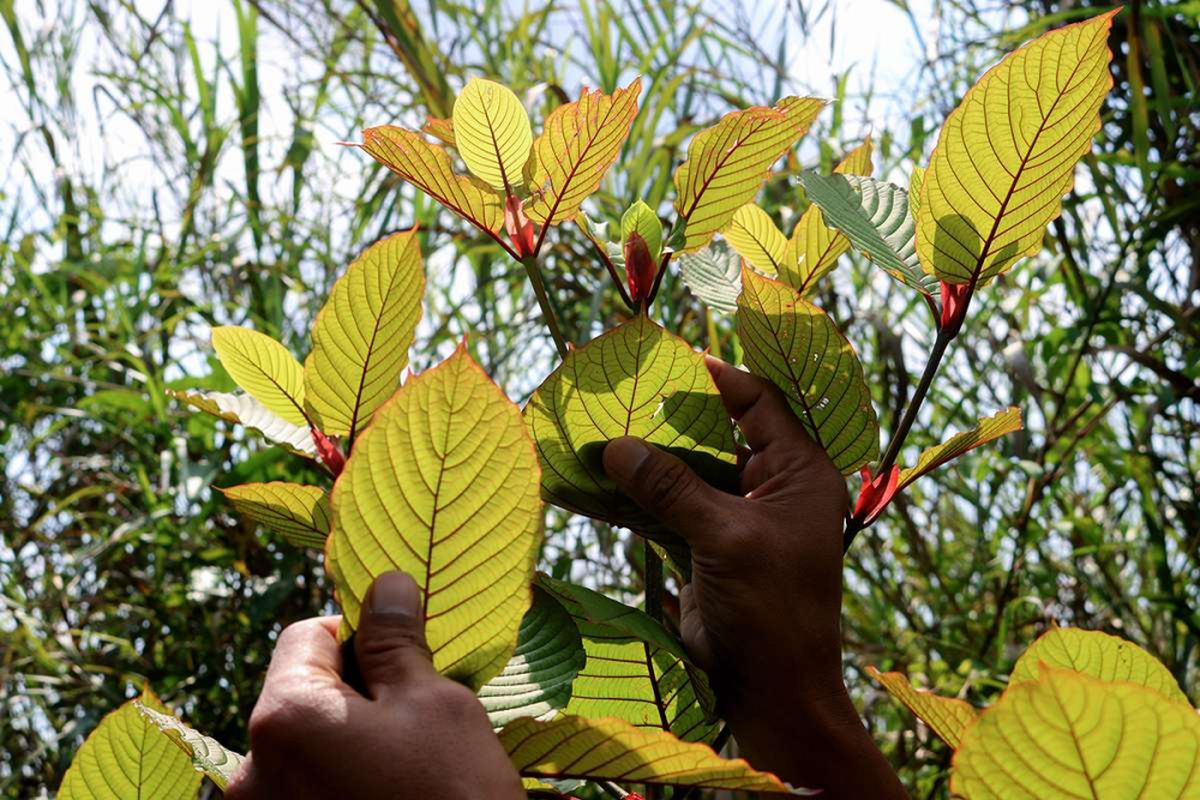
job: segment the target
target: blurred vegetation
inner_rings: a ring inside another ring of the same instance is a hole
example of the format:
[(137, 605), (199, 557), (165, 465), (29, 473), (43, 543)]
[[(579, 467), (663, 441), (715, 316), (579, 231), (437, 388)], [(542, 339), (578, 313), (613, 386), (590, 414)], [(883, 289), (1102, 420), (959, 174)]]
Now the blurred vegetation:
[[(455, 90), (473, 73), (506, 81), (541, 115), (588, 84), (609, 91), (641, 73), (647, 86), (633, 136), (590, 211), (611, 221), (638, 196), (666, 212), (682, 143), (726, 111), (794, 93), (821, 93), (839, 100), (762, 195), (777, 219), (792, 220), (805, 203), (789, 173), (802, 166), (828, 168), (871, 129), (879, 146), (875, 174), (902, 181), (928, 154), (941, 121), (988, 63), (1045, 28), (1094, 14), (1103, 4), (937, 2), (917, 10), (896, 43), (921, 52), (900, 124), (880, 125), (873, 89), (850, 93), (848, 75), (795, 76), (788, 59), (837, 14), (835, 3), (796, 3), (750, 14), (741, 3), (610, 0), (407, 4), (404, 0), (225, 0), (191, 16), (168, 2), (0, 2), (6, 121), (0, 133), (0, 315), (0, 692), (0, 796), (29, 797), (56, 786), (74, 750), (100, 718), (147, 681), (198, 728), (239, 749), (275, 634), (290, 621), (331, 609), (319, 559), (239, 521), (208, 486), (305, 477), (306, 465), (238, 430), (177, 408), (165, 388), (231, 386), (207, 353), (211, 324), (251, 324), (304, 352), (312, 316), (336, 276), (360, 248), (387, 231), (421, 225), (431, 283), (413, 366), (424, 369), (469, 331), (477, 359), (521, 402), (550, 368), (553, 352), (520, 267), (354, 150), (333, 146), (371, 123), (420, 124), (426, 114), (447, 117)], [(923, 480), (855, 543), (847, 559), (846, 668), (872, 731), (916, 796), (943, 796), (950, 752), (870, 685), (864, 666), (901, 667), (943, 692), (979, 702), (995, 694), (1022, 647), (1053, 623), (1106, 630), (1133, 639), (1164, 661), (1196, 702), (1200, 697), (1200, 227), (1200, 10), (1195, 3), (1132, 2), (1114, 23), (1114, 81), (1101, 130), (1042, 252), (984, 291), (941, 373), (908, 446), (925, 446), (1011, 403), (1023, 407), (1027, 430)], [(820, 299), (860, 352), (884, 427), (892, 428), (933, 336), (924, 307), (869, 264), (848, 255)], [(550, 511), (545, 568), (637, 597), (641, 560), (626, 534)], [(548, 276), (568, 338), (582, 342), (621, 318), (624, 309), (576, 230), (555, 233)], [(739, 352), (728, 318), (709, 314), (669, 276), (657, 312), (666, 326), (730, 359)]]

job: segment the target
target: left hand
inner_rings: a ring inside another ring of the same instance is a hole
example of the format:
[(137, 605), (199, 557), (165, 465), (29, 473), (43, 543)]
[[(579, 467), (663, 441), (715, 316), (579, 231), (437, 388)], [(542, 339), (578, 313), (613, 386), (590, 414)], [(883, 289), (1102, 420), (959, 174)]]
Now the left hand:
[(231, 782), (225, 796), (229, 800), (346, 798), (361, 799), (411, 797), (426, 800), (455, 800), (484, 797), (499, 800), (524, 800), (521, 781), (497, 739), (480, 702), (469, 689), (440, 675), (433, 666), (424, 635), (419, 589), (411, 577), (399, 571), (379, 576), (367, 596), (355, 641), (355, 656), (369, 697), (362, 696), (343, 680), (341, 650), (336, 637), (340, 616), (315, 618), (288, 626), (278, 640), (262, 691), (250, 721), (251, 754)]

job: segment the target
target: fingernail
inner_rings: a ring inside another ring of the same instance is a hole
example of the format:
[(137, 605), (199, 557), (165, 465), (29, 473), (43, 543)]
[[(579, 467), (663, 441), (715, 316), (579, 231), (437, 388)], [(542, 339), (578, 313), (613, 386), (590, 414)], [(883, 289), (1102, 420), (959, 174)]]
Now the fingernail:
[(413, 578), (402, 571), (393, 571), (378, 576), (370, 588), (367, 605), (372, 615), (380, 615), (413, 618), (417, 616), (420, 608), (420, 590)]
[(610, 475), (628, 480), (632, 479), (636, 474), (638, 469), (650, 454), (648, 446), (641, 440), (634, 437), (624, 437), (611, 441), (607, 446), (604, 453), (604, 463), (606, 470)]

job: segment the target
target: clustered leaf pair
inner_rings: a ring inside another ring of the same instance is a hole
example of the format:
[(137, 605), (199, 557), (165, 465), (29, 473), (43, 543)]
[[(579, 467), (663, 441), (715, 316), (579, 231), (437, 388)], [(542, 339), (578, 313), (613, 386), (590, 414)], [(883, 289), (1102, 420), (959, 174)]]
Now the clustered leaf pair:
[[(423, 130), (447, 146), (430, 143), (421, 133), (388, 126), (364, 131), (364, 151), (470, 223), (524, 265), (563, 360), (520, 410), (461, 347), (441, 365), (401, 382), (420, 313), (424, 278), (415, 230), (374, 243), (346, 270), (314, 324), (312, 351), (302, 366), (283, 345), (246, 328), (217, 328), (212, 341), (222, 364), (245, 394), (179, 394), (198, 409), (253, 427), (300, 455), (319, 460), (336, 479), (333, 489), (275, 482), (224, 489), (237, 511), (278, 531), (296, 546), (321, 548), (343, 612), (342, 637), (354, 631), (367, 588), (379, 573), (402, 568), (423, 586), (427, 637), (437, 669), (476, 690), (514, 763), (525, 776), (784, 792), (790, 788), (741, 761), (720, 759), (709, 747), (719, 728), (707, 679), (660, 621), (588, 589), (537, 574), (545, 502), (634, 530), (656, 540), (674, 568), (686, 573), (687, 547), (618, 491), (601, 466), (600, 453), (611, 439), (630, 434), (669, 450), (719, 486), (737, 479), (734, 431), (699, 352), (652, 320), (649, 305), (677, 250), (683, 281), (714, 310), (734, 313), (746, 368), (778, 385), (807, 429), (845, 475), (861, 470), (865, 484), (848, 516), (849, 534), (876, 521), (896, 493), (925, 473), (1021, 425), (1017, 409), (1007, 409), (922, 454), (905, 470), (895, 460), (924, 393), (919, 390), (879, 464), (879, 427), (857, 355), (830, 317), (807, 298), (851, 246), (925, 298), (939, 337), (922, 385), (925, 389), (977, 290), (1037, 247), (1099, 122), (1097, 111), (1108, 86), (1107, 15), (1045, 35), (991, 69), (947, 120), (929, 165), (907, 190), (872, 178), (870, 140), (848, 154), (832, 175), (801, 177), (810, 204), (787, 237), (753, 200), (772, 168), (813, 124), (825, 102), (803, 97), (731, 113), (694, 136), (675, 175), (677, 217), (666, 233), (655, 209), (637, 200), (621, 216), (620, 241), (612, 244), (581, 210), (619, 154), (639, 107), (640, 80), (610, 94), (591, 91), (551, 112), (536, 140), (520, 100), (505, 87), (476, 78), (463, 89), (450, 120), (430, 120)], [(537, 260), (551, 225), (577, 223), (633, 315), (586, 345), (568, 346), (556, 324)], [(147, 718), (172, 729), (190, 757), (220, 784), (237, 758), (190, 731), (185, 737), (157, 710)], [(956, 758), (956, 783), (968, 797), (987, 797), (987, 781), (972, 777), (978, 757)], [(1011, 705), (1004, 697), (965, 734), (962, 751)], [(471, 174), (456, 172), (449, 147)]]

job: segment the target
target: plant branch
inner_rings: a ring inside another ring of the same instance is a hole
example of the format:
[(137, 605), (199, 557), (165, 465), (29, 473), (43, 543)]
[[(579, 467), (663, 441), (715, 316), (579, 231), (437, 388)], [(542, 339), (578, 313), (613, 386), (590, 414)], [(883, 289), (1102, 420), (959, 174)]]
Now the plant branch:
[(520, 260), (527, 272), (544, 319), (554, 341), (560, 357), (565, 358), (568, 353), (568, 347), (559, 327), (557, 319), (551, 306), (539, 265), (535, 257), (530, 256)]
[(657, 622), (662, 623), (663, 619), (663, 607), (662, 602), (664, 587), (663, 561), (647, 539), (643, 539), (645, 570), (645, 597), (646, 613)]
[(915, 420), (947, 349), (954, 336), (943, 329), (938, 334), (920, 380), (900, 422), (889, 443), (876, 474), (884, 474), (894, 465), (906, 438)]
[(626, 291), (625, 286), (617, 272), (614, 264), (602, 244), (594, 238), (584, 225), (585, 224), (575, 221), (583, 234), (593, 246), (596, 251), (620, 294), (622, 300), (629, 309), (633, 311), (637, 310), (636, 306)]

